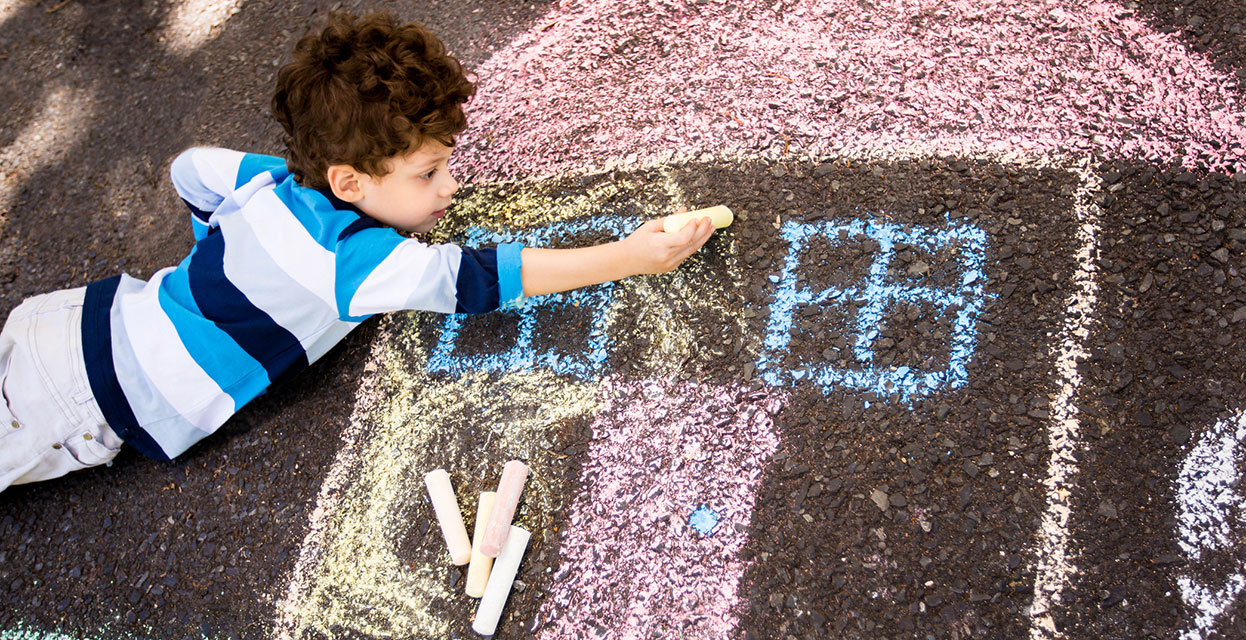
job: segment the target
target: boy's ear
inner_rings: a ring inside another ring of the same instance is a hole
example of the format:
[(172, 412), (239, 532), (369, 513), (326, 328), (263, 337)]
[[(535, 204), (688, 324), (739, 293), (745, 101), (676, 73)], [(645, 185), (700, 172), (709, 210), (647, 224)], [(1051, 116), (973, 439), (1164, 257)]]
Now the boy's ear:
[(346, 202), (354, 203), (363, 198), (362, 186), (359, 172), (349, 165), (338, 164), (329, 166), (326, 172), (326, 177), (331, 190), (336, 197)]

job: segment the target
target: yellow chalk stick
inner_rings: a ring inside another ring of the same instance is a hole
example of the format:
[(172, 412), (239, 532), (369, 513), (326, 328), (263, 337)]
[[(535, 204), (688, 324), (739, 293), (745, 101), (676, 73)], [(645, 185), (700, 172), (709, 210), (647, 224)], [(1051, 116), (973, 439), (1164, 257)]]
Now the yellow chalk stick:
[(712, 207), (686, 212), (668, 215), (664, 220), (663, 226), (665, 232), (674, 233), (679, 231), (688, 223), (708, 216), (716, 228), (724, 228), (730, 225), (734, 219), (733, 213), (728, 207), (719, 205)]
[(487, 491), (480, 494), (475, 521), (471, 555), (465, 586), (466, 595), (473, 598), (480, 598), (483, 594), (488, 580), (493, 559), (483, 554), (480, 550), (484, 532), (490, 517), (496, 493), (491, 491)]

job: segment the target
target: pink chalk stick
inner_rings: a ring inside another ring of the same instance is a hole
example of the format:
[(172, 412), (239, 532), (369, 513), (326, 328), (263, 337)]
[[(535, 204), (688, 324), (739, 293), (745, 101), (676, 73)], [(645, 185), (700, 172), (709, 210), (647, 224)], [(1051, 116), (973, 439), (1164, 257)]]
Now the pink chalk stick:
[(505, 464), (496, 492), (496, 496), (491, 514), (480, 545), (481, 554), (491, 558), (496, 558), (500, 552), (508, 534), (524, 484), (529, 472), (529, 467), (520, 461), (512, 460)]

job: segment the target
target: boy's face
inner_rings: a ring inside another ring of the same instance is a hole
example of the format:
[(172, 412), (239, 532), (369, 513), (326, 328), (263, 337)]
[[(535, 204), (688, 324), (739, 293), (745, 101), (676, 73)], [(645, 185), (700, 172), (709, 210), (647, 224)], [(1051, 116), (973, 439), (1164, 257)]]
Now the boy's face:
[(358, 198), (352, 203), (369, 216), (386, 225), (408, 232), (425, 233), (431, 230), (444, 215), (459, 184), (449, 173), (447, 163), (453, 148), (431, 140), (414, 152), (404, 156), (396, 156), (387, 162), (391, 173), (379, 178), (358, 172)]

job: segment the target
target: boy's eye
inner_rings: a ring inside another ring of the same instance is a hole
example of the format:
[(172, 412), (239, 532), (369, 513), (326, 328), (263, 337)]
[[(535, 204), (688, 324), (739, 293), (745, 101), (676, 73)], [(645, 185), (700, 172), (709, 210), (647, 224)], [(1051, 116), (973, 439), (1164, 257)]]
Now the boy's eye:
[(420, 177), (427, 180), (432, 178), (435, 174), (438, 169), (434, 168), (423, 174)]

